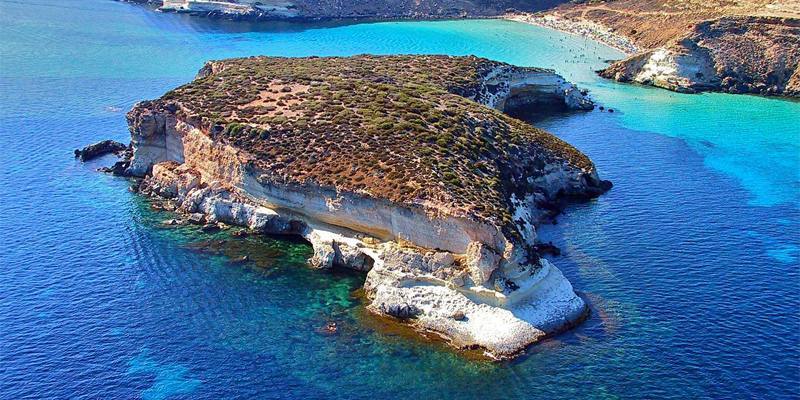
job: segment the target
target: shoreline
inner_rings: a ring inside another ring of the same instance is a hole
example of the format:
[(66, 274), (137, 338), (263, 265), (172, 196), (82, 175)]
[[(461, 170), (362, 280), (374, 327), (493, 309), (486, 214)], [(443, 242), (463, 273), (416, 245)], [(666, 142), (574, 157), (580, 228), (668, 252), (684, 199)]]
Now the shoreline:
[(114, 0), (116, 1), (146, 8), (153, 12), (167, 14), (186, 15), (210, 20), (252, 23), (284, 22), (291, 24), (321, 24), (344, 25), (390, 22), (438, 22), (472, 20), (481, 20), (504, 19), (502, 14), (473, 14), (451, 15), (397, 15), (393, 16), (383, 15), (329, 16), (303, 16), (297, 15), (289, 16), (265, 15), (253, 13), (224, 13), (194, 10), (163, 9), (155, 3), (144, 0)]
[(390, 16), (315, 17), (289, 16), (282, 17), (247, 14), (226, 14), (189, 10), (179, 10), (163, 9), (153, 6), (152, 2), (132, 0), (116, 0), (120, 2), (147, 7), (153, 12), (171, 14), (186, 15), (213, 20), (253, 23), (284, 22), (292, 24), (352, 25), (357, 24), (391, 22), (434, 22), (476, 20), (502, 20), (518, 22), (538, 26), (589, 39), (599, 42), (622, 52), (628, 57), (638, 53), (642, 50), (632, 40), (625, 36), (614, 32), (609, 28), (597, 22), (586, 20), (577, 21), (550, 14), (541, 14), (545, 11), (533, 13), (529, 12), (515, 12), (498, 15), (484, 15), (470, 14), (460, 15)]
[(634, 42), (625, 36), (614, 32), (606, 26), (595, 22), (584, 20), (578, 21), (567, 19), (553, 15), (549, 15), (525, 13), (510, 13), (497, 18), (501, 19), (518, 22), (556, 30), (565, 33), (589, 39), (596, 41), (623, 52), (626, 58), (640, 52), (641, 50)]

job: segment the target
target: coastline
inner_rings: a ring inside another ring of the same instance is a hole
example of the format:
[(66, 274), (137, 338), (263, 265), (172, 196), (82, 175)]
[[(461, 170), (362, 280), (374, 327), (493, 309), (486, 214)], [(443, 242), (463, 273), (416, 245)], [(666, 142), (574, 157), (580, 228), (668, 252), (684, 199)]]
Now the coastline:
[(283, 22), (301, 24), (318, 24), (347, 25), (369, 23), (394, 22), (434, 22), (447, 21), (503, 19), (503, 14), (490, 13), (433, 14), (381, 15), (324, 16), (282, 15), (251, 12), (243, 12), (239, 13), (233, 12), (228, 13), (216, 11), (184, 9), (163, 8), (155, 2), (148, 0), (113, 0), (121, 3), (125, 3), (146, 8), (157, 13), (185, 15), (213, 20), (256, 23)]
[(622, 52), (628, 57), (638, 53), (642, 50), (628, 37), (614, 32), (609, 27), (593, 21), (583, 20), (577, 21), (550, 14), (523, 12), (517, 11), (500, 15), (478, 14), (448, 15), (384, 16), (322, 17), (296, 16), (273, 16), (258, 14), (219, 13), (204, 11), (162, 9), (158, 7), (154, 7), (152, 2), (132, 0), (117, 0), (121, 2), (148, 7), (154, 12), (181, 14), (213, 19), (256, 23), (280, 21), (291, 23), (317, 23), (341, 25), (388, 22), (433, 21), (485, 20), (498, 19), (529, 24), (556, 30), (561, 32), (586, 38), (599, 42)]
[(632, 40), (625, 36), (614, 32), (609, 28), (599, 23), (584, 20), (578, 21), (563, 18), (558, 16), (546, 14), (518, 13), (510, 13), (497, 18), (524, 23), (556, 30), (561, 32), (586, 38), (596, 41), (623, 52), (626, 57), (636, 54), (641, 50)]

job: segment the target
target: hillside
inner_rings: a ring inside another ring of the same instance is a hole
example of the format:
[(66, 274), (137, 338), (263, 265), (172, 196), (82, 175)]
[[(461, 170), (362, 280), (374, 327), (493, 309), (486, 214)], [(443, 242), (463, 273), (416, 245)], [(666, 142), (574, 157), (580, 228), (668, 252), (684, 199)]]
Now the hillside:
[(622, 81), (633, 81), (685, 92), (693, 92), (706, 90), (756, 94), (798, 96), (800, 85), (800, 3), (788, 0), (749, 0), (745, 1), (717, 0), (701, 1), (612, 0), (586, 2), (582, 4), (565, 4), (547, 12), (549, 16), (566, 21), (593, 23), (606, 27), (613, 33), (629, 39), (638, 46), (639, 52), (630, 58), (617, 63), (602, 72), (603, 76)]
[(512, 9), (532, 12), (546, 9), (561, 3), (562, 0), (400, 0), (351, 1), (333, 0), (240, 0), (236, 1), (220, 0), (132, 0), (135, 2), (152, 4), (165, 11), (174, 11), (221, 18), (254, 20), (275, 19), (304, 20), (353, 19), (429, 19), (498, 16)]

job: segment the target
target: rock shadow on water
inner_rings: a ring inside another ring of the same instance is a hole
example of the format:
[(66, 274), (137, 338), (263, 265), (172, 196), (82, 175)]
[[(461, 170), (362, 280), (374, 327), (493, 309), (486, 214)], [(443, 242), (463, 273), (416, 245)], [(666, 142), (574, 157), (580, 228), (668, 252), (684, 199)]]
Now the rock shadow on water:
[(306, 263), (306, 260), (312, 256), (311, 246), (303, 240), (293, 236), (255, 235), (250, 235), (246, 237), (239, 237), (225, 234), (221, 235), (202, 235), (201, 240), (191, 242), (184, 245), (185, 249), (205, 255), (223, 257), (228, 265), (238, 267), (251, 267), (267, 273), (277, 267), (287, 264)]
[(189, 377), (190, 371), (187, 367), (177, 364), (170, 364), (160, 363), (151, 357), (147, 349), (144, 349), (141, 353), (129, 361), (127, 374), (134, 376), (153, 376), (152, 385), (141, 393), (141, 398), (145, 400), (158, 400), (167, 399), (176, 395), (187, 395), (195, 392), (201, 384), (200, 380)]

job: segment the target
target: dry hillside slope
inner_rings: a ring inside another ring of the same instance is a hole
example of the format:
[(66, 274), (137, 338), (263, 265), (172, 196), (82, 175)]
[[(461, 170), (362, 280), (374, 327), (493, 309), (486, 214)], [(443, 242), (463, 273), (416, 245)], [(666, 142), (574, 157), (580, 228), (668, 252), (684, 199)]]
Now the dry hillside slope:
[(685, 92), (693, 92), (706, 90), (773, 95), (797, 96), (800, 91), (798, 72), (800, 68), (800, 3), (792, 0), (749, 0), (743, 1), (721, 0), (687, 0), (613, 0), (588, 2), (581, 4), (565, 4), (547, 12), (548, 15), (571, 21), (589, 21), (603, 25), (615, 33), (631, 39), (641, 51), (627, 59), (616, 63), (602, 72), (603, 76), (622, 81), (632, 81)]

